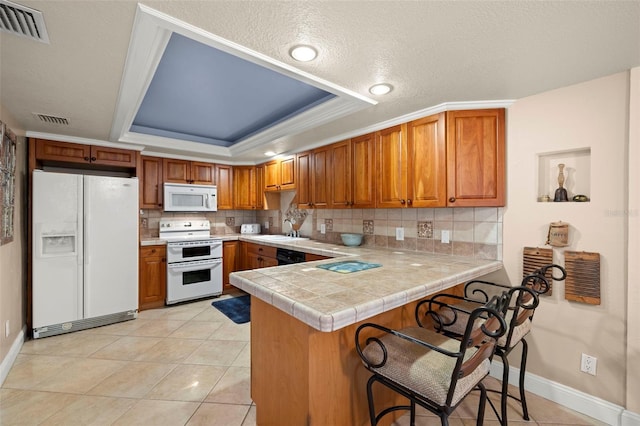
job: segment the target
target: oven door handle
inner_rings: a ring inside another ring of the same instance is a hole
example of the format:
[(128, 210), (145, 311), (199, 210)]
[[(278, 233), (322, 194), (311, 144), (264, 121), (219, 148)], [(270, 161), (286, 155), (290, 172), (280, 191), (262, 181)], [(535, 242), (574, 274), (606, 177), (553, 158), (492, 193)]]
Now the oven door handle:
[(195, 270), (202, 269), (199, 267), (206, 266), (212, 266), (222, 264), (222, 259), (210, 259), (212, 260), (200, 261), (185, 262), (175, 263), (170, 263), (166, 266), (172, 270)]

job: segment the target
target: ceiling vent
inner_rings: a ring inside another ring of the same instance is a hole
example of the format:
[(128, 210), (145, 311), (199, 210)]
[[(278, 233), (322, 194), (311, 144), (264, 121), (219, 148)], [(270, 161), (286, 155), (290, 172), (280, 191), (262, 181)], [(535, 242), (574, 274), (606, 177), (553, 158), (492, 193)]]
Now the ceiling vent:
[(49, 38), (46, 29), (42, 12), (5, 0), (0, 0), (0, 30), (49, 44)]
[(60, 117), (44, 114), (37, 113), (33, 113), (34, 117), (35, 116), (41, 121), (48, 124), (69, 125), (69, 122), (67, 118)]

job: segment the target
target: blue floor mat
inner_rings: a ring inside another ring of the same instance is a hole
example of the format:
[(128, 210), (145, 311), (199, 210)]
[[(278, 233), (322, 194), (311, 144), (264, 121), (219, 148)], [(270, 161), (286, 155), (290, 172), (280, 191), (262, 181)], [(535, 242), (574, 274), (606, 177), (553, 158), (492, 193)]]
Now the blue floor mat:
[(237, 324), (242, 324), (250, 321), (250, 295), (242, 295), (244, 296), (234, 297), (222, 300), (212, 302), (212, 306), (217, 309), (230, 319)]

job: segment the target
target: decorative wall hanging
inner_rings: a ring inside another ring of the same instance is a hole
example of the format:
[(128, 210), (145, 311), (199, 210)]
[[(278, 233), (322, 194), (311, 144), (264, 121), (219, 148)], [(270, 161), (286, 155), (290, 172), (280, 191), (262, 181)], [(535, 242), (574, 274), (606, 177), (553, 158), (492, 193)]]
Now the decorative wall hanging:
[(565, 251), (565, 268), (567, 273), (567, 277), (565, 283), (565, 299), (594, 305), (600, 305), (600, 257), (599, 253), (587, 252)]
[[(523, 256), (523, 278), (536, 270), (542, 267), (553, 263), (553, 250), (549, 248), (528, 247), (524, 247)], [(553, 290), (552, 270), (548, 270), (545, 276), (550, 286), (549, 290), (545, 295), (550, 296)]]
[(546, 244), (556, 247), (564, 247), (569, 245), (568, 237), (569, 231), (569, 224), (565, 222), (560, 221), (558, 222), (552, 222), (549, 226), (548, 234)]
[(16, 150), (16, 137), (6, 125), (0, 121), (0, 246), (13, 241), (14, 229), (15, 182)]

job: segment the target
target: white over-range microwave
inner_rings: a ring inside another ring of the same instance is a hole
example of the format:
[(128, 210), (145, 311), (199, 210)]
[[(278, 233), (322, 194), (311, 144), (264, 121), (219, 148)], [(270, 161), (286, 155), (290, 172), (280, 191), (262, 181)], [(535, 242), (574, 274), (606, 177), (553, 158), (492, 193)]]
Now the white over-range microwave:
[(176, 184), (178, 183), (164, 183), (164, 211), (185, 212), (210, 212), (217, 211), (217, 187), (210, 185)]

